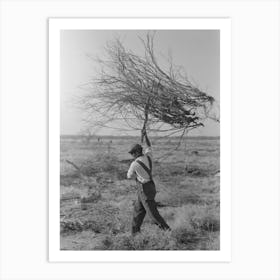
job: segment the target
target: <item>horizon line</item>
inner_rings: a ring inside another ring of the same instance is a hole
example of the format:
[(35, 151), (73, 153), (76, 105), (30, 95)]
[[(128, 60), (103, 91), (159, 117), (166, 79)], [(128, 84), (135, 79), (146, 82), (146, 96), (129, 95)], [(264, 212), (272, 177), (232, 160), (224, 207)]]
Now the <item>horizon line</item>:
[[(137, 135), (93, 135), (91, 136), (92, 138), (97, 137), (97, 138), (100, 137), (141, 137)], [(211, 138), (220, 138), (220, 135), (190, 135), (185, 137), (190, 138), (196, 138), (200, 137)], [(88, 135), (78, 134), (60, 134), (60, 137), (85, 137)], [(169, 138), (177, 138), (182, 136), (169, 136)], [(165, 136), (150, 136), (152, 137), (156, 137), (161, 138)]]

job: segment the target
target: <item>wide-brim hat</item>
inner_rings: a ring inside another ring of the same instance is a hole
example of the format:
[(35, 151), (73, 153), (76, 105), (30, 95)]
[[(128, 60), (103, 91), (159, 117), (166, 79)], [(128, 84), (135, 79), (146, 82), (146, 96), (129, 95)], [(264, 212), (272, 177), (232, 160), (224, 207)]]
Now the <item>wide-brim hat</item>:
[(129, 153), (131, 154), (137, 152), (142, 152), (142, 146), (139, 144), (133, 144), (128, 152)]

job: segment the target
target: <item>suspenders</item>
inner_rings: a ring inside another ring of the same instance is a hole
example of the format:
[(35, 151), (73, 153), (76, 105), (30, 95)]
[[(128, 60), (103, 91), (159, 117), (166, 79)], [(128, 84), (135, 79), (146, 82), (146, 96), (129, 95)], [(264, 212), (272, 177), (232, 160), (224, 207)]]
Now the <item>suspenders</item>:
[(149, 160), (149, 165), (150, 169), (141, 161), (139, 160), (135, 161), (143, 167), (143, 168), (148, 174), (150, 178), (151, 181), (152, 179), (152, 162), (149, 156), (147, 154), (148, 162)]

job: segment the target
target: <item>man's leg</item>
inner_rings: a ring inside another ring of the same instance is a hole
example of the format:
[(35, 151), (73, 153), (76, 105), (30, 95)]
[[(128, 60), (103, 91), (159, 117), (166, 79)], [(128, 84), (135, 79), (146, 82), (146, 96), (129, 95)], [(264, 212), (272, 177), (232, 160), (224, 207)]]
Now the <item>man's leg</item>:
[(156, 193), (155, 185), (153, 181), (147, 183), (142, 185), (142, 188), (140, 192), (140, 197), (142, 204), (145, 209), (147, 213), (154, 223), (158, 225), (160, 228), (165, 230), (170, 229), (170, 228), (162, 217), (159, 213), (156, 204), (155, 200), (154, 200)]
[(165, 221), (158, 211), (155, 200), (145, 200), (147, 201), (143, 201), (142, 203), (147, 213), (154, 223), (158, 225), (161, 229), (165, 230), (170, 229), (170, 228)]
[(132, 234), (134, 234), (140, 231), (140, 228), (143, 222), (144, 218), (146, 214), (146, 211), (143, 205), (139, 196), (138, 197), (138, 198), (134, 205), (133, 219), (132, 224)]

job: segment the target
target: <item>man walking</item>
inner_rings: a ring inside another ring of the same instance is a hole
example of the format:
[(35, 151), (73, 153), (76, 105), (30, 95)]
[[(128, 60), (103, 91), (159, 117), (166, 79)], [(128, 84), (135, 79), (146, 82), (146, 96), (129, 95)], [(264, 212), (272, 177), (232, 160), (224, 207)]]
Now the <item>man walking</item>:
[(152, 176), (152, 153), (151, 144), (149, 140), (145, 130), (142, 131), (147, 147), (143, 155), (143, 150), (141, 144), (136, 144), (132, 146), (129, 152), (135, 160), (131, 164), (127, 174), (127, 178), (130, 179), (136, 178), (137, 186), (137, 200), (134, 206), (134, 209), (132, 225), (132, 233), (133, 235), (140, 231), (140, 228), (143, 222), (144, 218), (147, 213), (154, 223), (158, 225), (161, 229), (166, 230), (170, 229), (170, 228), (159, 213), (156, 204), (155, 200), (156, 190), (154, 182)]

